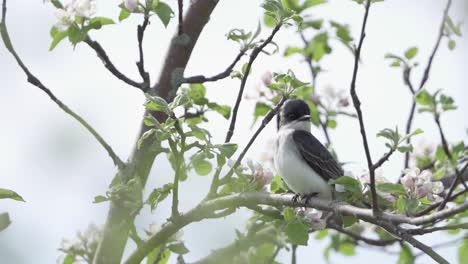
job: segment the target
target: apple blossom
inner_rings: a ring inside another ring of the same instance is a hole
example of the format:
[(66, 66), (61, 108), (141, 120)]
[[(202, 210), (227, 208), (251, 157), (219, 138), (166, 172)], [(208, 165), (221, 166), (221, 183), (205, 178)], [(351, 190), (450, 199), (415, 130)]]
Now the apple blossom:
[(424, 198), (425, 197), (432, 201), (438, 201), (442, 198), (438, 195), (444, 191), (444, 187), (441, 181), (432, 182), (432, 174), (429, 170), (425, 170), (420, 172), (419, 168), (409, 168), (404, 170), (404, 175), (401, 180), (402, 184), (411, 198), (416, 199)]
[(55, 16), (56, 16), (58, 20), (55, 25), (55, 28), (60, 32), (64, 32), (68, 30), (71, 25), (75, 22), (75, 14), (73, 10), (70, 6), (68, 6), (64, 9), (56, 9), (55, 12)]
[(72, 3), (72, 7), (74, 11), (76, 16), (82, 17), (89, 18), (95, 14), (96, 12), (96, 5), (95, 0), (73, 0)]
[(128, 10), (133, 11), (138, 7), (138, 0), (124, 0), (124, 4), (125, 6)]

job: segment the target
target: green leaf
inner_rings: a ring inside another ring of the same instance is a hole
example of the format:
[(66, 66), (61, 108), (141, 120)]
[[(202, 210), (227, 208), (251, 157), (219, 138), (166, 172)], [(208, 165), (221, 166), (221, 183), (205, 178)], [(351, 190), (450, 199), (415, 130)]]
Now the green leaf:
[(208, 104), (207, 104), (209, 108), (213, 110), (222, 115), (225, 119), (229, 119), (231, 114), (231, 107), (227, 105), (220, 105), (216, 103), (209, 102)]
[(173, 109), (177, 107), (186, 105), (192, 102), (189, 96), (186, 92), (181, 92), (183, 93), (179, 93), (170, 104), (170, 108)]
[(173, 16), (174, 12), (173, 11), (169, 5), (163, 2), (159, 2), (157, 6), (154, 9), (153, 7), (153, 12), (155, 12), (158, 16), (166, 28), (170, 21), (170, 20)]
[(411, 250), (407, 245), (403, 244), (402, 245), (400, 253), (397, 264), (413, 264), (415, 259), (415, 258)]
[(15, 192), (11, 190), (5, 189), (0, 188), (0, 199), (13, 199), (13, 200), (25, 202), (23, 198), (18, 194)]
[(328, 1), (326, 0), (306, 0), (302, 6), (301, 9), (304, 9), (314, 6), (325, 3)]
[(89, 22), (91, 24), (96, 23), (100, 23), (101, 26), (106, 25), (115, 24), (115, 23), (112, 19), (104, 17), (96, 17), (92, 18)]
[(87, 34), (77, 27), (75, 26), (71, 26), (68, 30), (68, 38), (70, 42), (74, 45), (82, 41), (86, 38)]
[(162, 98), (157, 96), (152, 96), (148, 94), (145, 94), (145, 95), (147, 99), (146, 103), (144, 105), (146, 108), (147, 109), (151, 111), (155, 111), (168, 113), (169, 111), (169, 106), (167, 102)]
[(328, 230), (326, 229), (322, 229), (324, 230), (317, 230), (316, 232), (315, 239), (317, 240), (321, 240), (326, 237), (328, 236)]
[(408, 144), (410, 145), (406, 145), (400, 146), (397, 148), (399, 152), (404, 153), (408, 152), (412, 152), (413, 151), (413, 147), (412, 144)]
[(387, 183), (382, 183), (377, 185), (377, 189), (382, 192), (387, 193), (399, 195), (405, 195), (406, 193), (405, 189), (404, 188), (401, 184)]
[(412, 47), (408, 49), (405, 53), (405, 57), (409, 60), (410, 60), (416, 56), (418, 52), (418, 48), (416, 47)]
[(286, 189), (283, 184), (282, 180), (280, 176), (276, 175), (277, 176), (274, 176), (270, 185), (270, 191), (273, 193), (281, 193), (285, 192), (285, 188)]
[(62, 264), (71, 264), (75, 263), (75, 257), (69, 254), (67, 255), (66, 255), (65, 259), (64, 259)]
[(343, 226), (345, 227), (349, 227), (358, 222), (360, 220), (354, 216), (344, 216), (342, 217), (343, 221)]
[(239, 145), (230, 143), (226, 143), (221, 145), (216, 145), (215, 147), (219, 149), (222, 155), (228, 158), (231, 158), (232, 156), (236, 151)]
[(264, 17), (263, 21), (266, 27), (268, 27), (272, 28), (276, 26), (276, 22), (274, 18), (268, 15), (264, 15)]
[(182, 255), (187, 254), (189, 251), (184, 244), (185, 243), (179, 242), (178, 243), (170, 244), (168, 247), (169, 250), (177, 254)]
[(54, 26), (51, 30), (51, 35), (53, 39), (51, 44), (49, 48), (49, 51), (51, 51), (64, 39), (68, 36), (68, 32), (67, 31), (63, 32), (59, 32)]
[(450, 50), (454, 50), (456, 47), (456, 41), (455, 41), (451, 39), (450, 39), (448, 43), (448, 46)]
[(361, 193), (361, 186), (359, 181), (351, 177), (347, 176), (342, 176), (334, 181), (334, 184), (339, 184), (344, 186), (347, 191), (354, 193)]
[(260, 117), (265, 116), (271, 109), (272, 108), (268, 105), (262, 102), (257, 102), (255, 106), (254, 115), (254, 122)]
[(199, 105), (203, 105), (207, 103), (208, 103), (208, 101), (205, 97), (206, 93), (206, 88), (201, 84), (190, 84), (190, 89), (188, 93), (189, 97), (192, 99), (195, 104)]
[(213, 168), (213, 167), (210, 162), (203, 159), (192, 159), (193, 166), (198, 175), (203, 176), (205, 176), (209, 174)]
[(327, 127), (331, 128), (332, 129), (333, 129), (337, 127), (337, 123), (336, 120), (328, 120), (327, 123)]
[(151, 129), (147, 131), (141, 136), (142, 137), (138, 140), (137, 144), (137, 148), (140, 149), (142, 144), (144, 140), (148, 138), (156, 132), (156, 130), (155, 129)]
[(58, 0), (51, 0), (51, 2), (54, 6), (55, 7), (60, 9), (64, 8), (63, 7), (62, 3)]
[(294, 221), (296, 218), (296, 216), (294, 212), (294, 209), (290, 207), (286, 207), (283, 211), (282, 213), (285, 221), (289, 223), (290, 222)]
[(458, 249), (458, 260), (460, 264), (467, 264), (468, 262), (468, 239), (464, 239), (462, 243), (461, 243), (459, 248)]
[(426, 90), (422, 90), (416, 95), (415, 100), (418, 104), (427, 106), (432, 105), (434, 104), (434, 100), (432, 95), (430, 95)]
[(121, 10), (118, 18), (120, 22), (128, 18), (131, 14), (131, 13), (128, 9), (124, 8), (121, 9)]
[(99, 196), (94, 197), (94, 199), (93, 203), (100, 203), (105, 202), (109, 200), (107, 197), (101, 195)]
[(0, 232), (7, 228), (11, 223), (9, 216), (9, 214), (5, 212), (0, 214)]
[(285, 232), (290, 242), (297, 245), (307, 245), (308, 239), (308, 227), (302, 220), (298, 219), (295, 219), (297, 220), (291, 222), (286, 225)]
[(284, 52), (283, 55), (286, 57), (290, 56), (294, 54), (301, 54), (303, 53), (303, 49), (298, 47), (287, 47)]
[(145, 203), (149, 205), (152, 212), (153, 211), (154, 211), (159, 203), (165, 199), (171, 192), (173, 188), (173, 184), (172, 183), (168, 183), (161, 187), (153, 190), (147, 199)]
[(339, 252), (344, 255), (347, 256), (351, 256), (355, 255), (355, 245), (349, 242), (344, 242), (346, 243), (341, 243), (339, 247)]

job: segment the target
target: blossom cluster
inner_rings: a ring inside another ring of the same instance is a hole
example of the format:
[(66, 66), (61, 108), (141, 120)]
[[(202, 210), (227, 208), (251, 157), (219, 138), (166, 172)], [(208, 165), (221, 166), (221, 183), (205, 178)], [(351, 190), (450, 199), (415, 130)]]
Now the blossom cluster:
[(98, 244), (102, 237), (102, 229), (94, 224), (90, 224), (84, 232), (78, 231), (76, 236), (73, 240), (65, 239), (62, 240), (59, 250), (66, 254), (59, 257), (57, 261), (58, 264), (62, 264), (67, 260), (72, 259), (74, 264), (89, 263), (90, 258), (94, 255)]
[[(270, 184), (274, 176), (272, 171), (267, 168), (264, 167), (259, 163), (250, 159), (247, 159), (246, 164), (247, 166), (241, 164), (236, 168), (243, 173), (249, 174), (253, 175), (255, 182), (259, 183), (262, 187), (263, 186)], [(234, 166), (235, 162), (231, 160), (229, 160), (229, 164), (232, 168)], [(250, 173), (248, 172), (250, 169)]]
[(442, 198), (438, 195), (444, 191), (444, 187), (442, 182), (438, 181), (432, 181), (432, 174), (429, 170), (425, 170), (420, 172), (419, 168), (408, 168), (410, 169), (405, 169), (404, 174), (406, 174), (402, 177), (401, 182), (410, 197), (415, 199), (426, 198), (431, 201), (437, 202), (442, 200)]
[(55, 28), (60, 32), (65, 32), (75, 23), (76, 23), (78, 18), (89, 18), (93, 16), (96, 12), (96, 0), (73, 0), (62, 8), (56, 9), (55, 14), (58, 20), (55, 25)]

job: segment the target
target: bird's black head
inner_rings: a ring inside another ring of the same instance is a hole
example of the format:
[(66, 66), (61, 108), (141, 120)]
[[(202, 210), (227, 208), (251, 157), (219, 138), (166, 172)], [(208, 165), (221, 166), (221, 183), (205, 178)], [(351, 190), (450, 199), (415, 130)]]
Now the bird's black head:
[(306, 121), (310, 120), (310, 111), (309, 107), (303, 100), (297, 99), (289, 99), (291, 100), (287, 100), (281, 110), (280, 119), (280, 126), (285, 126), (283, 125), (289, 124), (295, 121)]

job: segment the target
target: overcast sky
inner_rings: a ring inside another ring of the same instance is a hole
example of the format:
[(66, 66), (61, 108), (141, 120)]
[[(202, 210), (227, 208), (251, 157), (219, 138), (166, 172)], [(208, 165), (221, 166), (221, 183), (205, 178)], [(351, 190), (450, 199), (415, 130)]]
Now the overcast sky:
[[(0, 101), (0, 187), (14, 189), (26, 199), (26, 203), (0, 200), (0, 212), (9, 211), (13, 224), (0, 234), (0, 259), (6, 263), (53, 263), (59, 254), (57, 249), (63, 237), (71, 238), (90, 223), (102, 224), (105, 220), (108, 204), (92, 204), (93, 196), (104, 194), (116, 170), (104, 150), (77, 122), (65, 114), (38, 89), (28, 84), (22, 72), (4, 47), (0, 44), (0, 77), (2, 81)], [(65, 40), (52, 52), (47, 51), (51, 41), (49, 31), (55, 20), (52, 6), (43, 4), (41, 0), (9, 0), (8, 27), (15, 48), (28, 66), (56, 95), (93, 125), (121, 157), (127, 158), (135, 142), (142, 114), (144, 98), (140, 91), (113, 78), (92, 51), (86, 45), (80, 44), (74, 50)], [(402, 83), (400, 70), (388, 67), (384, 54), (390, 52), (402, 54), (409, 46), (418, 46), (420, 51), (416, 59), (424, 66), (434, 44), (445, 1), (439, 0), (387, 0), (372, 7), (357, 86), (367, 127), (373, 157), (379, 157), (386, 151), (383, 143), (374, 136), (380, 129), (397, 126), (404, 127), (411, 101), (408, 89)], [(226, 40), (225, 34), (232, 28), (254, 29), (262, 16), (259, 0), (222, 0), (218, 5), (198, 42), (186, 71), (187, 76), (195, 74), (215, 74), (225, 69), (238, 52), (237, 44)], [(434, 91), (441, 88), (456, 99), (459, 109), (441, 117), (449, 141), (466, 140), (468, 101), (466, 62), (468, 55), (468, 40), (457, 39), (457, 49), (449, 52), (445, 39), (435, 60), (427, 89)], [(249, 213), (243, 209), (222, 221), (206, 221), (194, 224), (184, 229), (187, 246), (191, 251), (186, 260), (191, 261), (207, 254), (213, 249), (230, 243), (234, 237), (234, 227), (242, 230)], [(121, 24), (110, 26), (91, 35), (105, 47), (118, 68), (134, 78), (140, 79), (135, 64), (137, 57), (136, 25), (141, 22), (141, 17), (133, 16)], [(340, 117), (337, 130), (331, 133), (335, 148), (341, 159), (358, 168), (366, 168), (357, 121)], [(353, 59), (349, 51), (335, 42), (333, 55), (324, 59), (323, 64), (327, 71), (318, 79), (318, 92), (329, 86), (339, 89), (349, 89)], [(157, 18), (153, 18), (145, 39), (146, 65), (154, 80), (159, 72), (169, 40), (176, 28), (176, 23), (171, 23), (166, 30)], [(296, 57), (286, 59), (278, 54), (270, 57), (261, 54), (256, 62), (246, 87), (248, 93), (260, 85), (260, 78), (265, 71), (285, 72), (290, 68), (303, 80), (310, 80), (307, 66)], [(350, 23), (353, 35), (357, 38), (364, 9), (350, 0), (330, 0), (328, 4), (311, 10), (311, 15)], [(181, 209), (187, 210), (196, 204), (206, 193), (210, 178), (191, 175), (189, 180), (181, 185)], [(347, 258), (332, 253), (332, 263), (367, 263), (378, 258), (381, 264), (395, 263), (396, 256), (389, 255), (378, 249), (359, 249), (355, 257)], [(224, 104), (232, 105), (239, 86), (238, 80), (227, 80), (207, 85), (209, 98)], [(243, 146), (253, 132), (250, 128), (255, 101), (242, 101), (239, 116), (242, 122), (238, 122), (233, 141)], [(170, 181), (172, 173), (164, 157), (160, 156), (156, 160), (148, 185), (147, 192)], [(322, 252), (328, 241), (320, 242), (310, 239), (308, 247), (299, 248), (299, 263), (309, 263), (312, 258), (318, 263), (324, 263)], [(150, 222), (163, 223), (170, 209), (166, 201), (153, 216), (145, 209), (137, 219), (139, 230), (147, 227)], [(429, 115), (417, 115), (414, 127), (421, 127), (426, 133), (419, 137), (430, 142), (439, 143), (434, 124)], [(273, 151), (268, 143), (274, 136), (275, 129), (270, 125), (247, 155), (254, 158), (264, 151)], [(217, 141), (223, 141), (228, 122), (217, 115), (210, 115), (209, 129)], [(275, 40), (282, 52), (287, 45), (301, 45), (292, 28), (280, 31)], [(383, 168), (383, 175), (392, 180), (401, 172), (402, 156), (394, 156)], [(98, 1), (98, 15), (117, 18), (119, 1)], [(468, 9), (467, 1), (455, 0), (450, 13), (455, 21), (463, 20)], [(456, 261), (456, 248), (439, 250), (451, 263)], [(446, 235), (423, 239), (430, 244), (451, 239)], [(423, 66), (413, 74), (415, 82), (419, 82)], [(289, 263), (289, 253), (282, 252), (279, 260)], [(312, 131), (323, 141), (323, 136), (317, 128)], [(418, 263), (429, 263), (428, 258), (419, 258)], [(265, 29), (262, 36), (268, 36), (269, 30)], [(468, 35), (468, 30), (463, 27), (464, 36)], [(175, 0), (169, 2), (175, 9)]]

